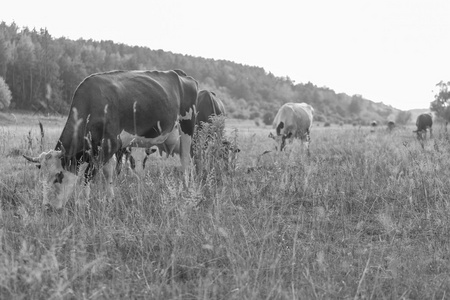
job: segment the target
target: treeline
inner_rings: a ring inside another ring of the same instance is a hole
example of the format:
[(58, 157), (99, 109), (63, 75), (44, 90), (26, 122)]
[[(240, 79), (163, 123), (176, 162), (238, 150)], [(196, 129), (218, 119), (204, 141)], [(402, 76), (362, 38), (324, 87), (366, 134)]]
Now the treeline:
[(152, 69), (164, 70), (181, 69), (198, 80), (201, 88), (214, 90), (225, 103), (229, 116), (245, 119), (260, 119), (269, 124), (273, 115), (282, 104), (288, 102), (308, 102), (316, 109), (316, 120), (333, 122), (354, 123), (368, 123), (372, 119), (382, 120), (394, 112), (393, 108), (380, 104), (373, 106), (371, 102), (357, 95), (336, 94), (333, 90), (325, 87), (318, 87), (311, 83), (296, 84), (288, 77), (277, 77), (260, 67), (249, 66), (222, 60), (208, 59), (141, 47), (115, 43), (111, 41), (97, 41), (80, 39), (75, 41), (65, 38), (53, 38), (46, 29), (37, 29), (20, 28), (14, 23), (7, 25), (4, 21), (0, 25), (0, 77), (3, 77), (12, 94), (10, 108), (67, 114), (72, 95), (79, 83), (87, 76), (93, 73), (113, 70)]

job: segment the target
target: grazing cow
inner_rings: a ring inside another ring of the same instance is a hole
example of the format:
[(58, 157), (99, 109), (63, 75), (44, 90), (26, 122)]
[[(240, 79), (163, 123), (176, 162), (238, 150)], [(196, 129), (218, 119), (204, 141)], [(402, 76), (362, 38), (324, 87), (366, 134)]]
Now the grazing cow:
[(197, 112), (198, 112), (196, 120), (196, 124), (201, 128), (202, 122), (207, 123), (211, 123), (211, 117), (214, 116), (225, 115), (225, 108), (221, 100), (217, 97), (215, 93), (205, 90), (201, 90), (198, 95), (197, 102)]
[[(196, 121), (197, 129), (201, 131), (202, 123), (211, 123), (211, 117), (214, 116), (225, 115), (225, 109), (223, 104), (221, 100), (217, 97), (215, 93), (210, 91), (205, 90), (201, 90), (198, 94), (196, 107), (197, 113)], [(165, 152), (167, 156), (181, 153), (180, 152), (179, 141), (179, 136), (178, 131), (174, 130), (164, 144), (157, 145), (160, 155)]]
[(425, 139), (426, 137), (426, 132), (428, 128), (430, 131), (430, 138), (432, 138), (432, 128), (433, 122), (431, 114), (427, 113), (423, 113), (425, 114), (420, 114), (417, 118), (416, 122), (417, 130), (413, 131), (413, 132), (417, 133), (417, 137), (420, 139)]
[[(47, 184), (45, 191), (46, 204), (56, 208), (63, 208), (74, 187), (73, 179), (81, 164), (88, 163), (84, 176), (87, 182), (99, 168), (105, 165), (106, 173), (111, 174), (115, 165), (112, 158), (117, 151), (128, 146), (149, 148), (153, 145), (164, 143), (173, 133), (175, 126), (179, 123), (180, 136), (181, 160), (184, 171), (189, 167), (191, 142), (195, 124), (195, 109), (198, 87), (197, 82), (180, 70), (172, 71), (115, 71), (90, 75), (81, 82), (74, 94), (68, 119), (54, 150), (34, 158), (25, 156), (28, 160), (46, 166), (40, 170), (47, 170)], [(112, 184), (108, 195), (113, 196)], [(111, 176), (106, 176), (111, 184)], [(72, 178), (70, 182), (65, 178)]]
[(370, 125), (371, 125), (371, 132), (375, 132), (375, 130), (378, 125), (377, 121), (373, 120), (375, 121), (372, 121)]
[(389, 121), (387, 124), (388, 130), (391, 131), (395, 128), (395, 122), (393, 121)]
[(299, 138), (303, 141), (305, 140), (307, 144), (307, 148), (309, 153), (310, 129), (312, 125), (314, 109), (308, 103), (285, 103), (279, 110), (273, 121), (273, 126), (276, 130), (276, 136), (270, 133), (269, 137), (274, 138), (279, 146), (280, 151), (284, 150), (286, 138), (291, 142), (292, 142), (294, 138)]
[[(201, 131), (201, 126), (203, 122), (207, 123), (211, 123), (211, 117), (225, 114), (225, 109), (222, 102), (213, 91), (202, 90), (198, 92), (196, 109), (197, 113), (196, 121), (197, 129)], [(173, 156), (180, 153), (179, 131), (176, 126), (164, 143), (156, 145), (159, 153), (162, 157), (164, 151), (166, 153), (166, 157)], [(135, 159), (129, 150), (125, 155), (125, 161), (129, 161), (130, 169), (134, 169), (135, 164), (133, 162)], [(230, 151), (235, 153), (241, 151), (238, 149), (230, 149), (229, 142), (224, 140), (222, 152), (224, 151), (228, 153)], [(145, 167), (145, 163), (151, 153), (147, 148), (147, 155), (142, 161), (144, 169)], [(122, 161), (118, 160), (118, 165)]]

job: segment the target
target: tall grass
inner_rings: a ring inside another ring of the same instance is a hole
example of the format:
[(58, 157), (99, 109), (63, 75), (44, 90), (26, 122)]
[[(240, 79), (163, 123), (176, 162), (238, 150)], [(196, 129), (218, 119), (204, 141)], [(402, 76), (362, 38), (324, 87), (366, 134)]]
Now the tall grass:
[[(275, 152), (267, 129), (251, 129), (238, 125), (236, 136), (240, 152), (230, 172), (213, 154), (203, 163), (204, 176), (190, 176), (187, 181), (179, 171), (177, 159), (152, 159), (143, 178), (120, 174), (116, 180), (114, 201), (107, 201), (101, 177), (92, 186), (91, 198), (86, 206), (76, 206), (71, 200), (62, 213), (45, 216), (41, 210), (42, 190), (35, 168), (19, 156), (5, 155), (13, 152), (6, 140), (12, 133), (4, 127), (0, 136), (2, 167), (0, 178), (0, 195), (2, 202), (0, 225), (0, 298), (63, 299), (308, 299), (386, 298), (425, 299), (446, 298), (450, 291), (450, 243), (449, 175), (450, 145), (447, 136), (438, 134), (422, 146), (413, 136), (410, 129), (397, 129), (390, 133), (383, 129), (371, 134), (369, 129), (312, 128), (309, 158), (300, 142), (296, 141), (283, 153)], [(56, 142), (59, 131), (47, 138)], [(34, 145), (32, 151), (39, 152), (39, 145)], [(14, 138), (21, 141), (27, 136), (23, 135)], [(33, 139), (41, 134), (36, 128)], [(15, 140), (14, 145), (23, 145)]]

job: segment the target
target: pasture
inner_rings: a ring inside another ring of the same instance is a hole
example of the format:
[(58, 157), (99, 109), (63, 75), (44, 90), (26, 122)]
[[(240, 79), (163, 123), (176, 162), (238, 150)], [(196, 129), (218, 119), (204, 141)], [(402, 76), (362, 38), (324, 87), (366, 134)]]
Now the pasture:
[[(100, 177), (93, 183), (90, 200), (83, 208), (70, 201), (61, 213), (47, 215), (42, 212), (42, 188), (36, 168), (22, 157), (23, 153), (35, 155), (53, 148), (65, 122), (65, 118), (19, 115), (0, 126), (0, 199), (0, 299), (343, 299), (446, 299), (450, 294), (450, 139), (438, 128), (434, 128), (434, 138), (421, 143), (412, 134), (413, 127), (397, 128), (389, 133), (383, 125), (371, 134), (370, 128), (312, 126), (310, 158), (297, 141), (281, 154), (273, 151), (273, 141), (267, 137), (271, 128), (256, 125), (251, 121), (227, 120), (226, 131), (229, 138), (236, 138), (241, 151), (232, 167), (223, 168), (219, 165), (201, 179), (181, 176), (178, 157), (165, 159), (153, 155), (142, 178), (122, 172), (115, 180), (115, 201), (107, 201)], [(43, 123), (46, 136), (41, 144), (38, 120)]]

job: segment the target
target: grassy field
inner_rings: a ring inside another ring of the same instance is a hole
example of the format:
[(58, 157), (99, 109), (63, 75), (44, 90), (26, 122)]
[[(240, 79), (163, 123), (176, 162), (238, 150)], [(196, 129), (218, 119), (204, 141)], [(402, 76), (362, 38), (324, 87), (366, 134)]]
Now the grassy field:
[(0, 132), (1, 171), (0, 176), (0, 299), (444, 299), (450, 297), (450, 140), (436, 127), (434, 139), (421, 143), (412, 134), (412, 128), (398, 128), (389, 133), (383, 127), (372, 133), (369, 128), (345, 127), (312, 127), (310, 157), (297, 141), (285, 153), (263, 152), (274, 149), (273, 141), (266, 137), (271, 129), (247, 121), (227, 120), (227, 134), (238, 141), (240, 149), (235, 167), (224, 168), (218, 163), (201, 179), (185, 178), (179, 173), (179, 159), (153, 157), (144, 176), (139, 177), (121, 173), (116, 180), (114, 201), (107, 201), (101, 179), (92, 185), (91, 199), (86, 207), (78, 207), (70, 200), (62, 214), (45, 215), (41, 210), (42, 188), (36, 168), (20, 156), (24, 153), (35, 154), (53, 148), (65, 122), (61, 117), (40, 117), (46, 133), (45, 140), (41, 142), (37, 117), (19, 115), (13, 118), (4, 115)]

